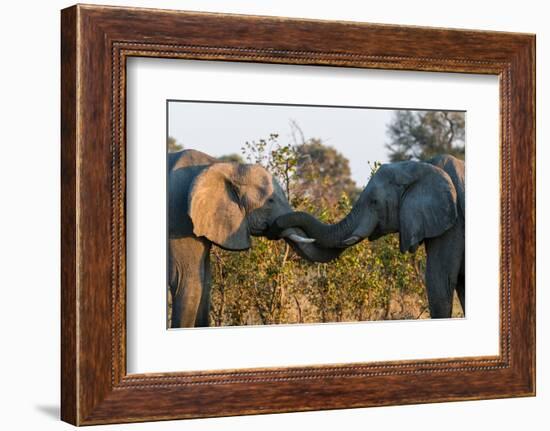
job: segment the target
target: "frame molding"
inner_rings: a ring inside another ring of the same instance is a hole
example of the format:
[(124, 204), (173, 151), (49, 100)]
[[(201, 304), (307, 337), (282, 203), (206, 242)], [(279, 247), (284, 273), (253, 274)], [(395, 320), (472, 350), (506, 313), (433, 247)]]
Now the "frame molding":
[[(358, 407), (535, 395), (535, 75), (535, 39), (533, 35), (235, 15), (78, 5), (62, 11), (61, 45), (62, 49), (62, 125), (62, 287), (62, 374), (61, 419), (76, 425)], [(131, 56), (336, 66), (364, 68), (494, 74), (500, 77), (501, 133), (501, 165), (500, 352), (498, 356), (274, 368), (126, 375), (125, 159), (126, 145), (125, 133), (126, 59)]]

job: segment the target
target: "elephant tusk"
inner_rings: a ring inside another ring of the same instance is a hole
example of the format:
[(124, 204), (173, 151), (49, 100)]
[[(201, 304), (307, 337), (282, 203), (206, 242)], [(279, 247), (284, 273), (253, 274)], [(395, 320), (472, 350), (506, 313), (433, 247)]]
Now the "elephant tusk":
[(343, 241), (343, 244), (347, 246), (350, 246), (356, 243), (360, 240), (360, 237), (356, 235), (354, 235), (350, 237)]
[(288, 238), (291, 240), (297, 243), (311, 243), (315, 242), (315, 239), (303, 237), (299, 235), (293, 233), (288, 236)]

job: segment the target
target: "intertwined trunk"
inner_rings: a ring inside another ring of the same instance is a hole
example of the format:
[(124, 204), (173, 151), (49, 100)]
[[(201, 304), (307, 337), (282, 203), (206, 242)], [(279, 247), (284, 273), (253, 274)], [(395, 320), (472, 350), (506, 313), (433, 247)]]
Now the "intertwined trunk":
[(315, 245), (325, 248), (334, 248), (345, 247), (343, 241), (352, 236), (361, 216), (358, 204), (356, 204), (348, 215), (338, 223), (334, 224), (328, 224), (320, 221), (310, 214), (303, 212), (295, 212), (284, 215), (278, 218), (273, 224), (272, 229), (276, 232), (281, 232), (289, 228), (299, 228), (304, 231), (307, 237), (312, 238), (316, 240)]
[[(339, 257), (343, 250), (339, 248), (326, 248), (318, 246), (316, 243), (297, 243), (286, 238), (285, 239), (288, 243), (298, 255), (312, 262), (317, 262), (322, 263), (329, 262)], [(290, 228), (290, 230), (295, 230), (298, 235), (305, 236), (304, 232), (297, 228)]]

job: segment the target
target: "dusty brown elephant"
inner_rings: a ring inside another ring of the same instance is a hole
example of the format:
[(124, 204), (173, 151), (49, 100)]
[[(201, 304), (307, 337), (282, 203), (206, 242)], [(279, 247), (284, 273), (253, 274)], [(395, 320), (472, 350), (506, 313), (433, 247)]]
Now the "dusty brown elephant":
[[(180, 327), (209, 326), (211, 272), (210, 267), (210, 252), (212, 244), (234, 251), (247, 250), (251, 245), (251, 236), (265, 236), (276, 217), (293, 212), (280, 186), (265, 168), (259, 165), (220, 161), (195, 149), (168, 154), (168, 181), (169, 269), (168, 282), (172, 297), (172, 310), (171, 327), (176, 328)], [(297, 228), (290, 228), (270, 237), (270, 239), (284, 238), (300, 256), (312, 261), (325, 262), (337, 258), (342, 250), (319, 248)]]

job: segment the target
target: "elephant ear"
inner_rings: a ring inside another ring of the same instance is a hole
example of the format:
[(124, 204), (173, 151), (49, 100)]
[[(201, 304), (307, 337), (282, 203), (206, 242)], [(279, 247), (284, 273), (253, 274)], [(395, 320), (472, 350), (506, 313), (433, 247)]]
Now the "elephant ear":
[(425, 238), (430, 238), (440, 236), (457, 222), (457, 192), (449, 176), (441, 169), (426, 163), (410, 161), (400, 163), (395, 176), (396, 183), (404, 186), (405, 190), (401, 198), (399, 214), (400, 240), (400, 252), (414, 252)]
[(225, 249), (232, 250), (244, 250), (250, 248), (251, 244), (245, 210), (239, 200), (239, 194), (232, 179), (239, 165), (235, 163), (214, 163), (208, 167), (196, 177), (191, 187), (189, 198), (188, 212), (193, 224), (193, 233), (199, 237), (204, 237)]

